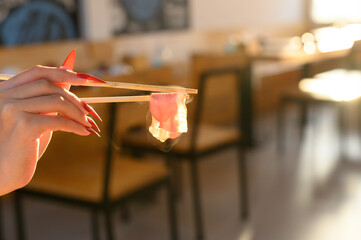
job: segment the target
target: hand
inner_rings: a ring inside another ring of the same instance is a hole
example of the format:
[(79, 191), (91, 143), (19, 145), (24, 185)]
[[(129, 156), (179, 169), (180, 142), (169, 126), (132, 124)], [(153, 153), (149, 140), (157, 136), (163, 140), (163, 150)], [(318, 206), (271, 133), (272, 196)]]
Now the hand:
[[(59, 131), (71, 132), (84, 136), (89, 135), (95, 123), (90, 118), (86, 116), (89, 112), (85, 109), (83, 103), (73, 94), (67, 90), (65, 86), (74, 85), (80, 85), (86, 82), (85, 79), (77, 77), (76, 73), (62, 69), (37, 66), (33, 68), (25, 71), (0, 84), (0, 196), (11, 191), (24, 186), (30, 181), (34, 173), (37, 162), (44, 152), (50, 142), (52, 131)], [(88, 106), (85, 107), (89, 110)]]

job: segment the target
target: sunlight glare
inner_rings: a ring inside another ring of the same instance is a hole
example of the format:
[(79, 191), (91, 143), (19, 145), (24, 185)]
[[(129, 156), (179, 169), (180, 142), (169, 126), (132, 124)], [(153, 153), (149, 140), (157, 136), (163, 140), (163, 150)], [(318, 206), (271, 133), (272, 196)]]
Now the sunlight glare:
[(324, 97), (332, 99), (338, 101), (351, 101), (360, 97), (361, 97), (361, 76), (356, 72), (350, 72), (334, 71), (333, 74), (325, 75), (321, 78), (308, 79), (300, 80), (299, 87), (302, 91), (307, 92), (317, 97), (324, 98)]

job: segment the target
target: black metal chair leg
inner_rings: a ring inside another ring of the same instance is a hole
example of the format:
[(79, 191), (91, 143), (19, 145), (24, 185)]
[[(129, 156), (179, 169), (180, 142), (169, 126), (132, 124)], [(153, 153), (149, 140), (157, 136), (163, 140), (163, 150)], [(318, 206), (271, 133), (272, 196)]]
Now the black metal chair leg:
[(202, 213), (201, 206), (201, 202), (199, 186), (198, 169), (196, 158), (192, 158), (190, 163), (191, 167), (191, 178), (192, 188), (193, 200), (194, 210), (196, 238), (198, 240), (202, 240), (204, 236), (203, 235)]
[(105, 223), (107, 239), (109, 240), (113, 240), (114, 238), (113, 227), (112, 218), (112, 214), (110, 209), (106, 209), (105, 212)]
[(2, 211), (3, 213), (2, 208), (2, 200), (0, 196), (0, 240), (4, 240), (5, 239), (4, 236), (3, 226), (3, 222)]
[(284, 147), (285, 141), (284, 143), (285, 137), (285, 128), (286, 126), (284, 125), (285, 105), (284, 100), (281, 99), (277, 112), (277, 149), (278, 153), (283, 153), (284, 151)]
[(96, 209), (92, 209), (91, 213), (92, 223), (91, 225), (92, 227), (93, 240), (98, 240), (100, 239), (99, 222), (99, 217), (98, 210)]
[(346, 112), (346, 105), (342, 103), (341, 102), (338, 106), (338, 122), (339, 140), (339, 148), (340, 158), (344, 160), (346, 147), (345, 141), (345, 137), (344, 139), (346, 127), (346, 118), (345, 120)]
[(175, 198), (178, 199), (182, 197), (183, 193), (182, 175), (182, 168), (181, 161), (176, 161), (178, 160), (174, 159), (175, 163), (174, 169), (175, 181), (175, 189), (173, 190), (175, 193)]
[(300, 127), (300, 134), (301, 140), (306, 132), (304, 131), (307, 123), (308, 117), (308, 104), (305, 102), (301, 102), (300, 105), (300, 123), (299, 121)]
[(248, 190), (247, 171), (247, 167), (245, 154), (244, 149), (240, 146), (238, 150), (239, 157), (238, 160), (239, 175), (240, 197), (240, 202), (241, 218), (244, 220), (248, 218), (249, 211), (248, 202)]
[(171, 179), (170, 179), (167, 184), (168, 211), (169, 213), (170, 232), (170, 239), (174, 240), (178, 240), (177, 221), (177, 217), (175, 205), (175, 200), (173, 192), (172, 184)]
[(182, 193), (182, 179), (181, 162), (177, 160), (177, 159), (172, 151), (171, 151), (166, 154), (166, 161), (171, 172), (171, 180), (172, 188), (171, 188), (173, 193), (174, 199), (178, 199), (181, 197)]
[(17, 228), (18, 240), (25, 240), (25, 229), (24, 222), (22, 205), (21, 200), (21, 194), (17, 191), (16, 190), (14, 195), (15, 207), (15, 215)]
[(359, 99), (357, 102), (357, 112), (358, 114), (357, 113), (358, 126), (357, 124), (358, 128), (358, 132), (361, 132), (361, 102)]

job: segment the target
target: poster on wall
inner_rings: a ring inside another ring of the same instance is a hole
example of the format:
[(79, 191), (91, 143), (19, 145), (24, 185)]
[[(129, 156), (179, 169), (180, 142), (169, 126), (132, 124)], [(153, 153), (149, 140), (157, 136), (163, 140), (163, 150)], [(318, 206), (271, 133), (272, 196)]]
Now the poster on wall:
[(78, 0), (9, 0), (5, 1), (0, 1), (0, 43), (4, 46), (12, 46), (45, 42), (62, 40), (67, 39), (73, 39), (79, 36), (79, 28), (77, 19), (78, 11)]
[(112, 19), (114, 34), (135, 33), (150, 32), (155, 31), (184, 29), (189, 26), (188, 0), (112, 0)]

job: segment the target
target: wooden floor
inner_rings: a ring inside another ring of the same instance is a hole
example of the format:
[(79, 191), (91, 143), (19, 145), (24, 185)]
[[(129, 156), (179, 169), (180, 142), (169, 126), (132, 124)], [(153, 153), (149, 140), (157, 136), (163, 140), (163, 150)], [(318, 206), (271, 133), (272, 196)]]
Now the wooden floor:
[[(207, 240), (335, 240), (343, 239), (352, 240), (361, 239), (360, 223), (361, 219), (361, 141), (356, 122), (351, 119), (342, 138), (339, 134), (335, 109), (328, 107), (313, 109), (310, 121), (301, 139), (297, 125), (297, 113), (291, 109), (287, 118), (286, 152), (282, 155), (276, 153), (275, 117), (271, 116), (262, 119), (257, 123), (258, 147), (248, 153), (251, 211), (251, 218), (246, 223), (240, 220), (239, 215), (236, 164), (236, 151), (232, 150), (211, 157), (201, 162), (201, 180), (206, 236)], [(28, 198), (25, 203), (28, 238), (37, 240), (90, 239), (90, 214), (81, 209)], [(160, 191), (152, 202), (140, 201), (131, 205), (132, 220), (124, 224), (117, 216), (116, 221), (118, 239), (136, 240), (168, 240), (167, 214), (165, 192)], [(184, 194), (177, 204), (180, 236), (181, 240), (194, 240), (193, 221), (188, 176), (188, 165), (183, 165)], [(5, 202), (5, 239), (16, 239), (14, 224), (12, 203), (8, 198)], [(340, 143), (343, 147), (341, 152)]]

